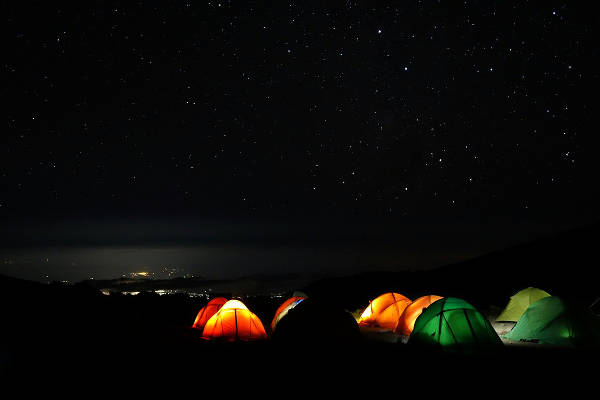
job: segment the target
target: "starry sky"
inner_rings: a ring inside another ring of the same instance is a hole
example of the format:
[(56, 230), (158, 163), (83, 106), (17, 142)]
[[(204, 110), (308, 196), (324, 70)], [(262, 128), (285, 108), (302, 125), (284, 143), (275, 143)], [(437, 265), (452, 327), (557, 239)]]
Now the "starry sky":
[(519, 221), (592, 221), (598, 218), (597, 153), (591, 138), (597, 131), (599, 72), (597, 15), (582, 2), (550, 1), (415, 1), (403, 2), (355, 1), (329, 2), (223, 2), (157, 1), (12, 2), (5, 6), (4, 93), (7, 123), (0, 148), (0, 218), (16, 226), (24, 220), (71, 221), (129, 218), (228, 221), (329, 220), (383, 221), (393, 227), (408, 218), (413, 226), (443, 220), (456, 227), (467, 221), (510, 218), (516, 231)]

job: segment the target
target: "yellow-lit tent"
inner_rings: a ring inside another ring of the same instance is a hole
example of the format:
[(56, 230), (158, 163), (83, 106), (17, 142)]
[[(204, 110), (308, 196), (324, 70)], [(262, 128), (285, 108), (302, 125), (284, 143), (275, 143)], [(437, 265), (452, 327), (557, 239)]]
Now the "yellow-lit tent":
[(529, 306), (542, 298), (549, 297), (550, 294), (540, 289), (532, 287), (529, 287), (518, 292), (511, 297), (509, 302), (503, 311), (497, 316), (496, 321), (517, 322)]
[(411, 302), (411, 300), (401, 294), (389, 292), (379, 296), (370, 302), (363, 312), (358, 321), (359, 326), (375, 327), (384, 329), (395, 330), (398, 324), (399, 319), (404, 310)]
[(203, 331), (203, 338), (211, 340), (242, 341), (249, 341), (265, 339), (267, 336), (262, 323), (256, 315), (249, 311), (247, 307), (240, 301), (236, 300), (229, 300), (207, 322)]

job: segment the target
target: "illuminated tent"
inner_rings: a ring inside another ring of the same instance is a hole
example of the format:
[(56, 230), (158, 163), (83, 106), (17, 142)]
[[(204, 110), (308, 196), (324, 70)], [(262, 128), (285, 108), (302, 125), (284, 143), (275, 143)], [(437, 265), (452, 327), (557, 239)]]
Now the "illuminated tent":
[(509, 302), (503, 311), (497, 316), (496, 321), (517, 322), (521, 316), (530, 305), (543, 298), (551, 296), (543, 290), (531, 287), (529, 287), (518, 292), (511, 297)]
[(204, 307), (199, 311), (192, 327), (198, 329), (203, 329), (207, 321), (228, 301), (222, 297), (218, 297), (210, 300), (205, 307)]
[(249, 311), (247, 307), (241, 302), (237, 300), (229, 300), (207, 321), (203, 331), (203, 338), (212, 340), (216, 339), (230, 341), (249, 341), (265, 339), (267, 336), (262, 323), (256, 315)]
[(375, 327), (392, 330), (396, 329), (400, 317), (405, 308), (411, 303), (411, 300), (404, 296), (398, 293), (389, 292), (381, 295), (370, 302), (361, 315), (358, 321), (359, 326)]
[(426, 295), (428, 296), (423, 296), (415, 300), (405, 308), (402, 314), (399, 319), (397, 327), (395, 331), (397, 333), (405, 336), (409, 336), (413, 330), (416, 320), (423, 310), (434, 302), (442, 298), (441, 296), (431, 295)]
[(429, 346), (441, 346), (444, 350), (459, 351), (470, 351), (474, 349), (481, 349), (502, 346), (502, 342), (486, 318), (471, 305), (463, 300), (450, 297), (437, 300), (423, 311), (416, 321), (408, 342), (410, 344)]
[(531, 305), (523, 314), (512, 330), (503, 336), (504, 338), (516, 341), (526, 341), (568, 347), (577, 346), (598, 345), (600, 331), (597, 318), (583, 308), (579, 308), (567, 303), (562, 299), (555, 296), (550, 296), (539, 300)]
[(311, 298), (307, 298), (288, 311), (287, 316), (279, 321), (277, 328), (272, 335), (273, 340), (280, 343), (296, 345), (330, 345), (354, 343), (362, 341), (362, 336), (355, 319), (352, 315), (344, 310), (329, 303)]
[(301, 302), (307, 298), (300, 296), (295, 296), (288, 299), (280, 305), (276, 311), (273, 319), (271, 323), (271, 331), (275, 330), (276, 326), (281, 319), (286, 316), (289, 311)]

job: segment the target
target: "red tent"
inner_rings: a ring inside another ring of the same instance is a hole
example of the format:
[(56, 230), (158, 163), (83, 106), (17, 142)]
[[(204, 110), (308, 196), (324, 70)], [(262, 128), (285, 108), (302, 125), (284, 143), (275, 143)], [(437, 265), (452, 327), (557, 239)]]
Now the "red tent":
[(222, 297), (217, 297), (209, 301), (206, 306), (199, 311), (192, 327), (198, 329), (204, 329), (205, 324), (228, 300)]

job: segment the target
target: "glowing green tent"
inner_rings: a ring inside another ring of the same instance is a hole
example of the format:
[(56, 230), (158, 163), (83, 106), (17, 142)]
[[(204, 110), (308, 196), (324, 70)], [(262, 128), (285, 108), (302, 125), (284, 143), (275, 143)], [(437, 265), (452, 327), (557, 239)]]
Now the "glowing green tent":
[(517, 322), (521, 316), (529, 306), (538, 300), (551, 295), (543, 290), (532, 287), (527, 288), (522, 290), (511, 296), (509, 303), (496, 319), (498, 321)]
[(561, 298), (554, 296), (550, 296), (539, 300), (531, 305), (523, 314), (515, 326), (504, 338), (516, 341), (526, 341), (559, 346), (581, 346), (598, 345), (600, 332), (598, 324), (598, 319), (582, 307), (580, 308), (567, 303)]
[(471, 305), (463, 300), (451, 297), (438, 300), (425, 309), (417, 319), (409, 340), (409, 344), (416, 344), (434, 346), (440, 346), (447, 350), (459, 350), (459, 351), (502, 346), (502, 342), (486, 318)]

